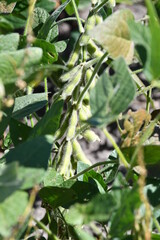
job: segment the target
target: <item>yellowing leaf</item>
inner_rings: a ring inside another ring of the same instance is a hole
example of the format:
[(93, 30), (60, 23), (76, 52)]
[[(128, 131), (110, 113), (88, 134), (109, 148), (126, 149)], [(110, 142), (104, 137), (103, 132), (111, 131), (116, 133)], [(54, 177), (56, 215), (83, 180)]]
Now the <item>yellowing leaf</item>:
[(130, 39), (130, 35), (128, 26), (127, 22), (132, 19), (134, 18), (133, 15), (130, 10), (126, 9), (124, 10), (118, 11), (109, 17), (102, 23), (97, 26), (92, 30), (88, 34), (93, 38), (107, 50), (112, 58), (114, 59), (120, 56), (124, 57), (127, 63), (130, 63), (132, 60), (134, 52), (134, 45), (132, 41)]

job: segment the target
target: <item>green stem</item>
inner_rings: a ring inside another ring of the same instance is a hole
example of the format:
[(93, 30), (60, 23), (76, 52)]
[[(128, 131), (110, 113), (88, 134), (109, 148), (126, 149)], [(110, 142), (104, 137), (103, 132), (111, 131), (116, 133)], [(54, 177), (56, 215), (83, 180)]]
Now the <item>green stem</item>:
[(77, 107), (79, 108), (82, 101), (85, 95), (89, 89), (95, 77), (101, 66), (101, 65), (107, 56), (108, 54), (108, 52), (106, 52), (100, 59), (98, 63), (97, 63), (95, 67), (92, 75), (90, 79), (87, 83), (85, 87), (80, 95), (80, 96), (77, 103)]
[(24, 32), (24, 36), (25, 36), (32, 31), (32, 16), (36, 2), (36, 0), (30, 0), (29, 5), (28, 17), (27, 20)]
[(102, 2), (97, 6), (93, 9), (92, 13), (94, 14), (98, 12), (108, 1), (109, 0), (105, 0)]
[(44, 233), (45, 231), (48, 235), (48, 237), (49, 235), (51, 239), (55, 240), (59, 240), (60, 239), (56, 237), (50, 230), (50, 229), (47, 228), (42, 222), (38, 221), (35, 219), (33, 220), (36, 222), (37, 226), (44, 230)]
[[(74, 21), (78, 19), (75, 17), (67, 17), (69, 18), (65, 18), (58, 21), (53, 24), (53, 27), (64, 22), (69, 21)], [(85, 23), (85, 20), (81, 18), (80, 17), (80, 21), (84, 23)]]
[(155, 217), (153, 216), (152, 215), (153, 221), (154, 223), (159, 233), (160, 233), (160, 227), (159, 223)]
[(84, 29), (82, 24), (81, 21), (80, 17), (79, 16), (78, 10), (76, 5), (75, 0), (71, 0), (71, 2), (72, 2), (75, 13), (77, 20), (79, 28), (79, 32), (82, 33), (84, 33)]
[(115, 141), (107, 130), (108, 129), (104, 128), (103, 131), (108, 140), (110, 141), (117, 152), (120, 158), (123, 165), (127, 168), (129, 168), (130, 165), (128, 163), (125, 158), (125, 157), (122, 152), (118, 146)]
[(89, 167), (80, 172), (69, 179), (75, 179), (87, 172), (93, 169), (94, 168), (102, 165), (111, 164), (115, 163), (115, 160), (111, 161), (105, 161), (96, 163)]
[(47, 77), (45, 77), (44, 81), (44, 85), (46, 96), (47, 103), (46, 108), (46, 113), (49, 109), (48, 96), (48, 90)]
[[(29, 115), (29, 117), (31, 124), (32, 129), (34, 126), (34, 122), (32, 116), (33, 115)], [(32, 87), (28, 86), (27, 89), (27, 95), (32, 94)]]

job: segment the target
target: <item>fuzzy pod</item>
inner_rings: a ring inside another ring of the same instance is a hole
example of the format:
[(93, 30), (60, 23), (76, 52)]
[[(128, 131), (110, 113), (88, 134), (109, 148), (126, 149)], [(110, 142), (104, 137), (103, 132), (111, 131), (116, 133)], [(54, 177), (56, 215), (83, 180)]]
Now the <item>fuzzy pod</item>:
[(79, 120), (81, 121), (85, 121), (91, 117), (92, 116), (91, 112), (90, 105), (87, 105), (87, 106), (83, 104), (82, 105), (79, 111)]
[(81, 80), (82, 76), (82, 68), (83, 70), (82, 66), (81, 68), (77, 73), (73, 80), (66, 84), (64, 87), (62, 95), (62, 99), (65, 99), (69, 96), (71, 96), (74, 90)]
[(102, 57), (103, 55), (104, 54), (94, 42), (92, 39), (90, 39), (87, 46), (87, 49), (89, 53), (92, 57)]
[(85, 27), (85, 31), (88, 32), (94, 28), (96, 24), (96, 19), (95, 15), (90, 16), (87, 20), (86, 26)]
[(108, 3), (111, 8), (115, 7), (116, 5), (116, 1), (114, 0), (108, 0)]
[(67, 138), (67, 142), (68, 141), (74, 138), (76, 131), (77, 124), (78, 120), (77, 111), (76, 109), (73, 109), (69, 122), (69, 125), (66, 140)]
[[(90, 69), (87, 69), (85, 77), (86, 82), (88, 82), (90, 79), (93, 73), (93, 69), (92, 68), (88, 68)], [(90, 87), (90, 89), (93, 89), (94, 88), (96, 84), (98, 79), (97, 74), (94, 78), (94, 79), (91, 84)]]
[(87, 34), (83, 34), (80, 39), (80, 46), (82, 47), (83, 46), (87, 46), (88, 42), (89, 42), (90, 38)]
[(60, 77), (59, 81), (63, 83), (68, 82), (70, 82), (74, 77), (75, 79), (75, 77), (77, 73), (81, 68), (83, 66), (79, 65), (73, 68), (73, 69), (68, 72), (64, 74)]
[(103, 22), (103, 18), (99, 15), (97, 15), (99, 14), (95, 15), (96, 23), (96, 25), (101, 24)]
[(92, 143), (96, 141), (99, 141), (100, 143), (100, 139), (96, 133), (95, 135), (95, 132), (89, 129), (87, 130), (83, 133), (83, 137), (90, 143)]
[(67, 141), (64, 145), (62, 151), (62, 156), (60, 169), (60, 173), (61, 175), (65, 175), (68, 169), (71, 159), (72, 152), (73, 148), (72, 150), (72, 145), (71, 141)]
[(76, 140), (75, 139), (72, 143), (73, 149), (73, 154), (75, 158), (79, 161), (81, 161), (89, 165), (91, 165), (91, 163), (89, 159), (87, 158), (80, 145), (78, 141)]
[(67, 114), (59, 129), (57, 130), (54, 136), (55, 141), (59, 140), (65, 133), (68, 127), (70, 116), (71, 115)]

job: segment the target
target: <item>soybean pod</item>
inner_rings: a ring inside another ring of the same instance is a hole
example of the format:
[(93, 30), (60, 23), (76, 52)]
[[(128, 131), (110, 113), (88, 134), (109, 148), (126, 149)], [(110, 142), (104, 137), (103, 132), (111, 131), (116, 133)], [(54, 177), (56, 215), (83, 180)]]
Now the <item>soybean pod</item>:
[(77, 74), (77, 73), (81, 68), (82, 66), (81, 65), (77, 65), (77, 66), (73, 68), (73, 69), (68, 72), (63, 74), (60, 78), (59, 81), (63, 83), (68, 82), (69, 82), (73, 79), (74, 79)]
[(73, 148), (73, 156), (79, 161), (81, 161), (89, 165), (91, 165), (91, 163), (89, 159), (85, 156), (85, 154), (82, 149), (80, 145), (77, 140), (73, 140), (72, 144)]
[(71, 96), (74, 90), (81, 80), (82, 76), (82, 71), (83, 67), (81, 66), (80, 70), (79, 70), (73, 80), (68, 83), (64, 86), (64, 89), (62, 95), (62, 99), (65, 99), (69, 96)]
[(82, 134), (85, 139), (89, 142), (92, 143), (96, 141), (99, 141), (100, 143), (100, 139), (96, 133), (95, 135), (95, 132), (89, 129), (87, 130)]
[(74, 108), (73, 108), (71, 116), (69, 121), (69, 125), (67, 133), (66, 141), (67, 139), (67, 141), (73, 139), (75, 135), (76, 131), (77, 121), (78, 123), (77, 110)]
[(72, 145), (71, 141), (67, 141), (64, 145), (62, 151), (62, 156), (60, 169), (60, 173), (61, 175), (65, 175), (68, 169), (68, 167), (70, 163), (72, 152)]

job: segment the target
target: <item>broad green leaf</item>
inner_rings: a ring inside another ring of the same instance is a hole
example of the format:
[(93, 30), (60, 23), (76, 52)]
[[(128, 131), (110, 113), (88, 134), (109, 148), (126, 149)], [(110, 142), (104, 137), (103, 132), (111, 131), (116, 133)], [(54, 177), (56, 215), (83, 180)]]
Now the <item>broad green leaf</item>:
[(57, 52), (60, 53), (64, 51), (65, 51), (66, 47), (67, 47), (67, 43), (64, 41), (60, 41), (55, 43), (54, 44)]
[(11, 116), (13, 109), (13, 107), (9, 107), (11, 108), (5, 108), (1, 110), (2, 116), (0, 119), (0, 138), (1, 138), (8, 125), (10, 121)]
[(1, 203), (0, 204), (0, 235), (2, 235), (4, 237), (9, 237), (11, 233), (12, 227), (17, 224), (20, 216), (22, 216), (27, 206), (28, 200), (28, 195), (26, 192), (16, 191), (16, 192), (6, 199)]
[(61, 100), (58, 101), (52, 104), (51, 108), (49, 110), (44, 116), (36, 125), (33, 129), (31, 133), (31, 136), (32, 138), (36, 136), (44, 135), (49, 134), (54, 135), (58, 128), (59, 128), (60, 120), (63, 108), (63, 101)]
[(160, 48), (159, 44), (160, 40), (160, 24), (159, 19), (157, 15), (157, 13), (155, 9), (151, 0), (146, 0), (147, 8), (148, 8), (148, 12), (150, 17), (149, 24), (151, 35), (151, 41), (150, 45), (151, 49), (151, 55), (150, 64), (151, 72), (153, 80), (159, 78), (160, 76), (160, 62), (156, 60), (159, 59), (160, 59)]
[(6, 51), (13, 51), (17, 50), (19, 42), (19, 40), (20, 38), (18, 33), (12, 33), (10, 34), (4, 35), (0, 35), (0, 53)]
[(42, 57), (42, 50), (39, 48), (29, 48), (21, 50), (15, 51), (8, 53), (9, 52), (0, 53), (0, 74), (2, 81), (4, 84), (5, 88), (8, 93), (14, 92), (17, 88), (15, 84), (16, 84), (18, 79), (25, 80), (34, 72), (34, 68), (40, 61)]
[[(133, 229), (135, 221), (135, 215), (134, 217), (135, 210), (139, 208), (141, 203), (139, 194), (138, 189), (134, 188), (131, 191), (130, 189), (124, 190), (120, 189), (121, 193), (121, 204), (117, 210), (113, 218), (111, 225), (110, 233), (112, 236), (113, 237), (118, 237), (122, 238), (122, 236), (124, 236), (127, 231)], [(114, 197), (114, 192), (113, 195)]]
[(23, 167), (19, 167), (18, 170), (18, 178), (22, 183), (20, 187), (20, 189), (29, 189), (42, 182), (43, 179), (45, 174), (45, 170), (42, 168), (35, 168)]
[(144, 72), (146, 76), (148, 81), (157, 80), (160, 76), (160, 65), (159, 61), (156, 60), (160, 58), (160, 48), (159, 44), (160, 38), (160, 25), (158, 17), (155, 9), (151, 1), (150, 0), (146, 0), (147, 5), (150, 18), (149, 22), (149, 26), (142, 25), (141, 23), (137, 23), (133, 22), (134, 21), (129, 22), (129, 25), (131, 37), (135, 44), (135, 46), (138, 52), (144, 67)]
[(100, 174), (93, 170), (91, 170), (87, 172), (83, 175), (83, 180), (84, 182), (88, 182), (92, 184), (95, 184), (96, 182), (97, 188), (98, 188), (100, 193), (102, 194), (105, 193), (106, 185), (101, 174)]
[(10, 121), (9, 126), (10, 132), (10, 136), (14, 145), (15, 146), (25, 141), (26, 141), (29, 136), (32, 129), (32, 128), (28, 126), (23, 123), (16, 120), (12, 118)]
[(38, 47), (42, 49), (43, 51), (43, 55), (42, 60), (44, 63), (48, 63), (52, 64), (53, 62), (57, 61), (58, 57), (57, 51), (56, 50), (56, 46), (55, 48), (54, 44), (48, 42), (42, 39), (36, 39), (34, 43), (33, 44), (34, 47)]
[(119, 58), (113, 62), (113, 68), (115, 72), (113, 76), (108, 76), (110, 75), (105, 72), (103, 74), (100, 78), (95, 87), (91, 90), (90, 95), (90, 103), (92, 115), (92, 117), (88, 120), (89, 124), (102, 126), (103, 125), (108, 124), (115, 120), (119, 114), (127, 109), (130, 102), (134, 99), (135, 93), (136, 91), (134, 82), (128, 70), (125, 62), (123, 58)]
[(49, 17), (49, 14), (45, 9), (38, 7), (34, 9), (33, 17), (33, 21), (32, 28), (34, 29), (40, 25), (40, 24), (44, 24), (48, 17)]
[[(146, 165), (148, 177), (151, 178), (160, 178), (160, 146), (158, 145), (144, 145), (146, 146), (142, 146), (141, 149), (143, 152), (144, 161)], [(134, 153), (136, 149), (136, 145), (135, 147), (122, 148), (122, 151), (127, 161), (130, 163), (131, 160)], [(138, 154), (135, 159), (134, 166), (138, 165), (137, 164)], [(137, 170), (138, 172), (138, 169)]]
[(130, 38), (130, 34), (129, 29), (127, 22), (132, 19), (133, 19), (133, 15), (131, 11), (126, 9), (124, 10), (117, 11), (109, 17), (102, 23), (98, 25), (89, 32), (89, 35), (99, 43), (101, 44), (103, 48), (107, 50), (110, 56), (114, 59), (121, 56), (124, 57), (127, 63), (131, 63), (132, 59), (133, 59), (134, 49), (134, 45)]
[(98, 193), (97, 187), (91, 184), (83, 182), (77, 181), (69, 181), (71, 180), (64, 182), (60, 185), (62, 186), (55, 186), (45, 187), (40, 190), (39, 195), (45, 203), (49, 204), (51, 207), (56, 208), (60, 206), (65, 207), (63, 208), (68, 208), (68, 207), (76, 202), (80, 202), (81, 203), (86, 202), (89, 200)]
[(3, 201), (12, 194), (14, 194), (12, 193), (21, 187), (22, 182), (19, 178), (18, 180), (18, 164), (14, 162), (14, 163), (9, 164), (4, 166), (5, 167), (0, 168), (0, 204)]
[[(75, 13), (74, 8), (72, 2), (68, 4), (65, 10), (67, 13), (67, 14), (71, 16), (72, 15)], [(80, 0), (75, 0), (75, 3), (78, 9), (79, 1)], [(65, 3), (66, 1), (67, 0), (62, 0), (62, 3)]]
[(4, 18), (5, 17), (0, 16), (0, 34), (8, 33), (9, 32), (13, 30), (13, 24), (11, 22)]
[(71, 235), (73, 238), (73, 239), (80, 240), (95, 240), (95, 238), (83, 230), (82, 229), (81, 227), (77, 227), (67, 226), (69, 227), (69, 231)]
[[(89, 167), (91, 167), (89, 165), (83, 162), (79, 161), (77, 163), (77, 174)], [(83, 181), (83, 173), (82, 175), (78, 177), (79, 182), (80, 181)]]
[(45, 93), (35, 93), (37, 94), (32, 94), (16, 98), (15, 97), (15, 102), (13, 110), (12, 117), (16, 119), (21, 119), (37, 111), (43, 107), (47, 104), (47, 94)]
[[(144, 160), (146, 165), (154, 165), (158, 163), (160, 163), (160, 146), (158, 145), (144, 145), (146, 146), (142, 146), (142, 148), (144, 155)], [(136, 146), (134, 147), (123, 148), (121, 149), (126, 158), (126, 160), (130, 163), (132, 156), (136, 148)], [(137, 164), (137, 161), (135, 161), (135, 164)]]
[(101, 222), (108, 221), (111, 215), (115, 209), (116, 208), (116, 204), (115, 200), (110, 194), (106, 193), (107, 194), (100, 194), (93, 198), (89, 203), (85, 204), (76, 204), (70, 208), (69, 212), (66, 214), (65, 218), (68, 224), (75, 225), (87, 224), (88, 223), (92, 221), (97, 221)]
[(59, 8), (56, 9), (48, 18), (40, 30), (38, 36), (38, 38), (42, 39), (46, 39), (49, 33), (49, 32), (53, 27), (53, 25), (58, 17), (61, 13), (66, 7), (71, 0), (66, 0), (66, 2), (60, 5)]
[(60, 186), (64, 181), (63, 177), (54, 169), (53, 168), (49, 168), (43, 180), (44, 184), (44, 186)]
[(2, 159), (3, 160), (4, 160), (8, 163), (15, 161), (18, 161), (20, 166), (23, 166), (37, 168), (44, 168), (46, 169), (48, 165), (48, 160), (50, 156), (50, 152), (53, 144), (53, 137), (49, 135), (45, 135), (47, 136), (43, 136), (37, 137), (33, 139), (23, 143), (19, 145), (15, 148), (10, 150)]

